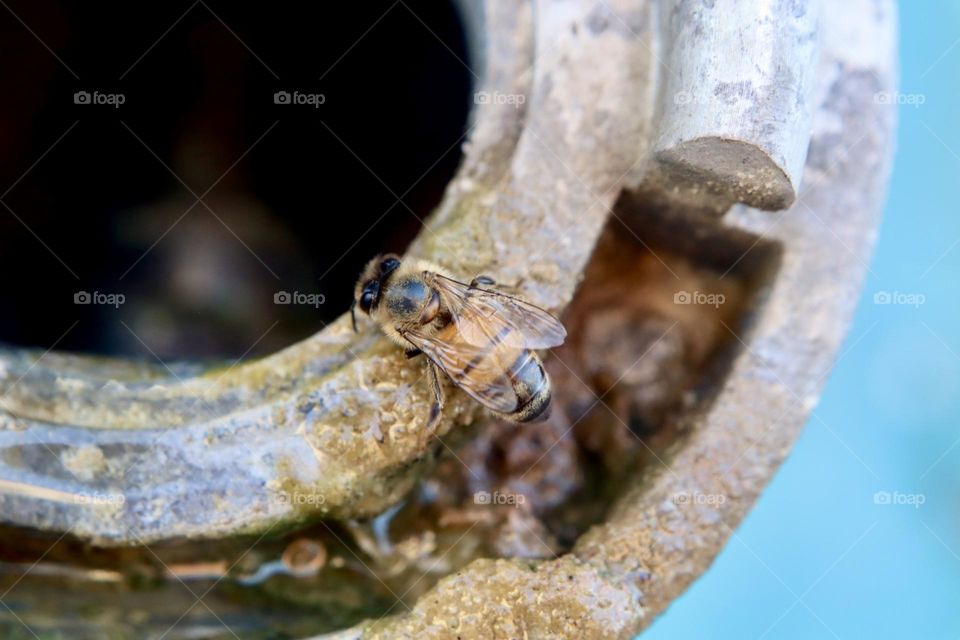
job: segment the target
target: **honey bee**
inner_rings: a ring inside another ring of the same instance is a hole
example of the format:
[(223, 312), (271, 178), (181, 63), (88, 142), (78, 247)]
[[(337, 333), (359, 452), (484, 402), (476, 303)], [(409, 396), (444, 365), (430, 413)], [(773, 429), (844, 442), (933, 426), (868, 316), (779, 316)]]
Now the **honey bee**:
[(549, 415), (551, 392), (549, 379), (535, 350), (561, 345), (567, 335), (563, 325), (548, 312), (517, 297), (491, 289), (496, 284), (491, 278), (480, 275), (467, 284), (449, 277), (437, 266), (421, 260), (401, 261), (395, 254), (376, 256), (368, 263), (356, 285), (351, 313), (355, 331), (357, 307), (375, 321), (389, 338), (405, 349), (408, 358), (425, 355), (428, 360), (427, 373), (435, 398), (428, 422), (433, 425), (444, 405), (444, 393), (438, 375), (439, 369), (471, 397), (504, 419), (518, 423), (545, 420)]

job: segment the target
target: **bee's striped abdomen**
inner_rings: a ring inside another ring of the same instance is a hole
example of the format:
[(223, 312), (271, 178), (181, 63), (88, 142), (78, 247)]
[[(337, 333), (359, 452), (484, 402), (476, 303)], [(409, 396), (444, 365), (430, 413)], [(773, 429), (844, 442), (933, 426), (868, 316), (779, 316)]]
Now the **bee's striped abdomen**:
[[(512, 421), (523, 422), (546, 419), (551, 396), (549, 380), (538, 356), (533, 351), (508, 346), (505, 342), (513, 329), (504, 326), (495, 335), (491, 335), (486, 343), (456, 367), (450, 366), (446, 369), (453, 382), (464, 387), (477, 398), (483, 400), (497, 413)], [(463, 339), (457, 327), (452, 324), (437, 333), (436, 340), (446, 342)]]
[(528, 422), (549, 417), (548, 411), (551, 397), (549, 381), (546, 373), (539, 358), (533, 351), (523, 350), (507, 371), (517, 397), (517, 408), (513, 415), (514, 419), (520, 422)]
[(466, 377), (485, 360), (498, 357), (500, 353), (499, 348), (502, 342), (511, 331), (510, 327), (503, 327), (492, 339), (482, 352), (469, 361), (464, 367), (458, 378)]

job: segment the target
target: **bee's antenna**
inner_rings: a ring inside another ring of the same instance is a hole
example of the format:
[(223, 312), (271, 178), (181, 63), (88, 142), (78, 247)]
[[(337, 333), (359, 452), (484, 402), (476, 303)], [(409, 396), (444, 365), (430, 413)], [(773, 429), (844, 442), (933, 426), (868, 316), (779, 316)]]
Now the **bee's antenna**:
[(350, 310), (352, 322), (353, 329), (355, 333), (358, 332), (358, 329), (356, 321), (355, 311), (356, 303), (356, 299), (351, 305)]

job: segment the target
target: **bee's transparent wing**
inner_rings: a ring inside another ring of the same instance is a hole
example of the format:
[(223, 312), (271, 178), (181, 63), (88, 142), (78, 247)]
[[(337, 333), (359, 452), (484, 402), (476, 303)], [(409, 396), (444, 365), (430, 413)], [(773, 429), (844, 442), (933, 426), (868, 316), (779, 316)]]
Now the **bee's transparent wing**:
[(464, 340), (478, 346), (488, 345), (491, 339), (497, 339), (507, 346), (518, 349), (544, 349), (562, 344), (566, 336), (566, 330), (557, 319), (545, 310), (514, 296), (484, 288), (473, 288), (469, 285), (434, 273), (437, 287), (446, 300)]
[(503, 413), (514, 412), (517, 407), (517, 397), (507, 372), (512, 362), (503, 362), (510, 358), (516, 359), (523, 352), (503, 349), (491, 351), (489, 342), (484, 346), (474, 345), (464, 340), (458, 330), (441, 333), (438, 337), (429, 337), (413, 332), (404, 332), (402, 336), (413, 344), (471, 397), (490, 409)]

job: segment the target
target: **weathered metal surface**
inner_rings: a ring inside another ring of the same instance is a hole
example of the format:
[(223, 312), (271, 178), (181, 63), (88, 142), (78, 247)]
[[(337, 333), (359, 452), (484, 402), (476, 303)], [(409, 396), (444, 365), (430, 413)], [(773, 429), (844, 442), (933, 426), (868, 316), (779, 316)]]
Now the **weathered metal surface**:
[[(723, 258), (731, 271), (773, 245), (781, 258), (737, 342), (739, 351), (709, 404), (690, 409), (683, 438), (633, 481), (604, 522), (589, 530), (568, 554), (551, 561), (479, 560), (443, 579), (408, 612), (347, 631), (343, 637), (631, 637), (707, 567), (781, 461), (811, 409), (842, 339), (870, 252), (886, 181), (893, 130), (892, 107), (874, 96), (894, 87), (893, 3), (877, 0), (836, 3), (761, 1), (550, 0), (510, 3), (490, 0), (470, 23), (483, 26), (483, 79), (463, 164), (439, 208), (409, 251), (462, 274), (488, 273), (557, 313), (569, 303), (603, 227), (642, 238), (684, 231), (673, 243), (709, 253), (727, 245), (724, 234), (755, 234), (756, 249)], [(73, 534), (101, 545), (264, 532), (316, 517), (343, 519), (379, 513), (406, 494), (431, 464), (440, 444), (425, 428), (430, 400), (421, 369), (369, 327), (354, 335), (345, 316), (310, 339), (267, 358), (217, 370), (186, 364), (167, 369), (95, 358), (5, 350), (0, 355), (0, 518), (4, 523)], [(436, 434), (443, 435), (480, 417), (476, 405), (453, 393)], [(736, 201), (774, 210), (796, 200), (788, 210), (775, 214), (737, 205), (717, 225), (715, 216)], [(724, 495), (722, 504), (683, 503), (677, 496)], [(631, 189), (611, 218), (610, 210), (625, 185)]]
[(678, 204), (695, 204), (722, 212), (737, 201), (772, 211), (791, 205), (800, 182), (809, 139), (814, 71), (816, 61), (819, 2), (791, 2), (772, 0), (758, 2), (671, 0), (660, 3), (662, 29), (659, 104), (654, 147), (650, 158), (652, 168), (646, 172), (647, 189), (659, 188)]

